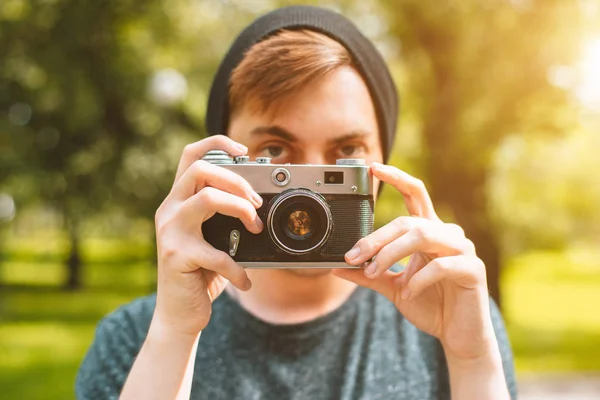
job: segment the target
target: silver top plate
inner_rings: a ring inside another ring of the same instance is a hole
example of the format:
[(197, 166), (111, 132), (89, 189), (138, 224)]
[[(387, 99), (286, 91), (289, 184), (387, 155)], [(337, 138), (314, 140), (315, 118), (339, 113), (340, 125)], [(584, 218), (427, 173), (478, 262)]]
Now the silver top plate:
[[(280, 193), (291, 188), (306, 188), (322, 194), (348, 194), (369, 195), (373, 194), (372, 178), (368, 175), (369, 167), (364, 165), (318, 165), (296, 164), (265, 164), (253, 162), (238, 164), (221, 164), (220, 166), (230, 170), (245, 178), (257, 193)], [(282, 168), (289, 172), (289, 180), (286, 185), (274, 184), (273, 171)], [(325, 172), (341, 172), (343, 176), (343, 183), (332, 184), (325, 182)]]

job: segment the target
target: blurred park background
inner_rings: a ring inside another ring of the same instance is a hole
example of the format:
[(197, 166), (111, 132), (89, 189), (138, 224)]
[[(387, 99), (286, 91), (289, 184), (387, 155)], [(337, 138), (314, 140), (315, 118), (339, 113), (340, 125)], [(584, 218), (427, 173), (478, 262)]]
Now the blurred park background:
[[(146, 1), (4, 0), (0, 1), (0, 399), (72, 399), (75, 373), (93, 337), (95, 325), (105, 314), (136, 297), (155, 290), (154, 212), (169, 190), (183, 145), (202, 138), (206, 99), (215, 68), (238, 31), (258, 15), (291, 1), (193, 0)], [(502, 306), (515, 353), (518, 376), (527, 393), (534, 381), (551, 386), (552, 395), (576, 400), (582, 385), (600, 386), (600, 72), (600, 0), (351, 0), (311, 2), (345, 13), (375, 42), (390, 64), (402, 97), (400, 124), (392, 163), (425, 180), (441, 216), (462, 225), (488, 267), (490, 291)], [(379, 225), (405, 211), (398, 195), (387, 188), (375, 211)]]

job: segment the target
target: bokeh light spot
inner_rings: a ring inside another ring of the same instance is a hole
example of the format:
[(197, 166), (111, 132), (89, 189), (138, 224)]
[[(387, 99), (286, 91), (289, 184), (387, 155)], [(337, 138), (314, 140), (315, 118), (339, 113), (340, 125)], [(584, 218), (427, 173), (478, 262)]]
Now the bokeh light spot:
[(13, 125), (23, 126), (28, 124), (32, 116), (32, 108), (28, 104), (22, 103), (15, 103), (10, 107), (9, 114), (9, 119)]

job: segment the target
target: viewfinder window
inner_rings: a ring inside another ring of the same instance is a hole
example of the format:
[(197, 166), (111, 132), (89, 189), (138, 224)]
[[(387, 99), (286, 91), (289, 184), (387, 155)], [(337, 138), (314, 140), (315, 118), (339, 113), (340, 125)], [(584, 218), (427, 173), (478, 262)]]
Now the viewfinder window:
[(325, 184), (342, 184), (344, 183), (344, 179), (343, 172), (333, 171), (326, 171), (325, 173), (324, 180)]

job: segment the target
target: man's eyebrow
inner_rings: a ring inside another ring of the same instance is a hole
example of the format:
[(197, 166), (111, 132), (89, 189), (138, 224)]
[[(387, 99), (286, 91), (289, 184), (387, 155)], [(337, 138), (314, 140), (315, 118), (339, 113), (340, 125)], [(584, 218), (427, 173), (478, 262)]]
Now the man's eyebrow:
[(354, 130), (350, 132), (341, 136), (334, 138), (330, 140), (330, 143), (337, 144), (338, 144), (351, 140), (355, 139), (364, 138), (370, 135), (371, 135), (371, 133), (365, 130)]
[(253, 129), (250, 133), (254, 135), (262, 135), (266, 134), (276, 136), (289, 142), (296, 142), (298, 141), (297, 137), (287, 130), (277, 125), (271, 126), (260, 126)]
[[(270, 126), (260, 126), (253, 129), (250, 133), (254, 135), (271, 135), (279, 137), (284, 140), (294, 143), (298, 142), (298, 138), (292, 133), (284, 128), (277, 125)], [(349, 132), (343, 135), (329, 140), (329, 143), (336, 145), (343, 143), (350, 140), (364, 138), (372, 134), (372, 133), (366, 130), (358, 129)]]

